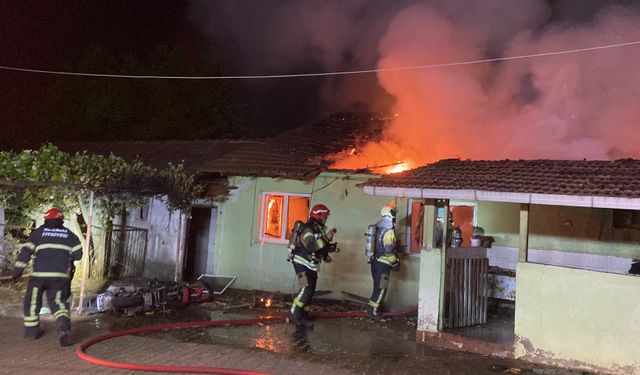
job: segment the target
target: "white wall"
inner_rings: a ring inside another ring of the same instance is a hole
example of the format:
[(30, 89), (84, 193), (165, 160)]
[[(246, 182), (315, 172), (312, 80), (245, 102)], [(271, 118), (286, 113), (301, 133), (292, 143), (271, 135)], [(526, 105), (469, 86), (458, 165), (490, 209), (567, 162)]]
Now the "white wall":
[[(145, 218), (140, 218), (140, 208), (134, 208), (128, 209), (127, 225), (134, 227), (148, 229), (147, 242), (147, 247), (144, 271), (144, 277), (151, 278), (156, 278), (164, 280), (174, 280), (176, 269), (176, 260), (183, 255), (185, 228), (186, 227), (185, 218), (181, 211), (170, 212), (162, 201), (154, 198), (149, 200), (148, 210)], [(181, 253), (178, 255), (179, 245)]]
[[(534, 249), (529, 249), (528, 262), (535, 263), (562, 266), (581, 269), (613, 273), (622, 274), (626, 274), (630, 267), (632, 259), (626, 258), (594, 254), (580, 253)], [(489, 248), (487, 254), (490, 266), (496, 266), (506, 269), (515, 270), (519, 255), (518, 248), (496, 246)]]

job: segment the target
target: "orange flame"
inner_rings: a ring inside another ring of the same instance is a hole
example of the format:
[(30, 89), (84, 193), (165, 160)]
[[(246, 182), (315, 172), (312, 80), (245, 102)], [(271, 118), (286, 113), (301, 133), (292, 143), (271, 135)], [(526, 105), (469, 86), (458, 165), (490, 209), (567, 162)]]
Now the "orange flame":
[(406, 170), (409, 169), (407, 163), (401, 162), (398, 163), (400, 164), (397, 164), (390, 169), (388, 173), (398, 173)]

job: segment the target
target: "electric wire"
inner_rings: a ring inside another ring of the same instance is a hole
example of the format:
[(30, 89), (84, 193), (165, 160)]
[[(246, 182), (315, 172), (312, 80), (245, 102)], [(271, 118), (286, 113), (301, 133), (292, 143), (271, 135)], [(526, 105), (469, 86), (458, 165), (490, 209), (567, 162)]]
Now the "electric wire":
[(437, 68), (443, 68), (479, 64), (493, 62), (517, 60), (586, 52), (600, 50), (640, 45), (640, 41), (635, 41), (556, 51), (544, 52), (510, 56), (472, 60), (453, 62), (399, 67), (383, 68), (376, 68), (360, 70), (352, 70), (325, 72), (284, 74), (256, 75), (214, 76), (172, 76), (150, 75), (107, 74), (99, 73), (86, 73), (66, 71), (58, 71), (17, 67), (0, 65), (0, 70), (56, 75), (108, 78), (133, 79), (156, 79), (179, 80), (221, 80), (244, 79), (266, 79), (295, 78), (368, 74), (386, 72), (397, 72)]
[(331, 185), (334, 182), (339, 179), (339, 177), (335, 177), (334, 179), (325, 185), (317, 189), (312, 190), (310, 193), (312, 195), (316, 192), (322, 190), (327, 187)]

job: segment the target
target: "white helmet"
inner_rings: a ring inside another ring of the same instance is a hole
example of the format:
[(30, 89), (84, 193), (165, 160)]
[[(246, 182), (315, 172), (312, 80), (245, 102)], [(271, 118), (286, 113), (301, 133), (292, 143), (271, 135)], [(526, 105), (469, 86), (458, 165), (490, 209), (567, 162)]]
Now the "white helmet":
[(391, 219), (395, 219), (396, 215), (396, 209), (388, 206), (383, 206), (380, 213), (382, 217), (383, 217), (387, 216), (393, 218)]

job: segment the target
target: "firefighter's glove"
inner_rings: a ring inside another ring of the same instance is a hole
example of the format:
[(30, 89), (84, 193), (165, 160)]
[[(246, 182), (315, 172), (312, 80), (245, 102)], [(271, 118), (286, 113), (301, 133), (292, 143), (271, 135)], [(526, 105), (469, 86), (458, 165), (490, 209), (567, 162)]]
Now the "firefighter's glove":
[(397, 272), (400, 270), (400, 262), (397, 260), (391, 264), (391, 269), (392, 271)]
[(337, 252), (339, 252), (339, 248), (337, 247), (337, 243), (330, 243), (328, 244), (326, 249), (328, 253)]
[(335, 228), (333, 228), (327, 232), (326, 235), (325, 235), (329, 242), (333, 241), (333, 236), (334, 238), (335, 233), (337, 233), (337, 229)]
[(24, 268), (21, 268), (17, 267), (13, 269), (12, 280), (14, 284), (20, 282), (22, 279)]

